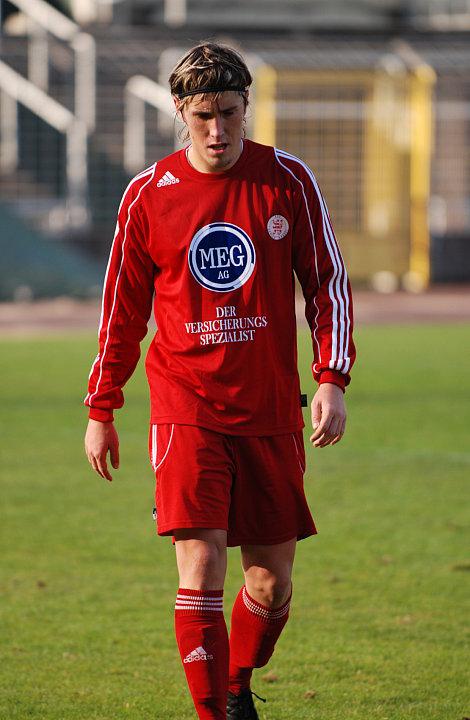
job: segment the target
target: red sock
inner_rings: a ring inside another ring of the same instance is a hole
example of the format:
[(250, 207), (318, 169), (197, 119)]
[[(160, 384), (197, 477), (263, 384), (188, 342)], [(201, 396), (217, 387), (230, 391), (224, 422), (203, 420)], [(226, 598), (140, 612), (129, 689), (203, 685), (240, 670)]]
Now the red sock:
[(223, 611), (223, 590), (216, 591), (184, 589), (179, 588), (175, 608), (175, 629), (177, 642), (191, 695), (199, 718), (203, 720), (226, 720), (226, 711), (228, 680), (228, 658), (229, 652), (227, 631)]
[(249, 688), (253, 668), (258, 668), (266, 665), (274, 651), (275, 644), (288, 619), (291, 596), (280, 608), (272, 609), (262, 605), (250, 597), (244, 585), (236, 598), (232, 612), (230, 639), (229, 691), (238, 695), (242, 689)]

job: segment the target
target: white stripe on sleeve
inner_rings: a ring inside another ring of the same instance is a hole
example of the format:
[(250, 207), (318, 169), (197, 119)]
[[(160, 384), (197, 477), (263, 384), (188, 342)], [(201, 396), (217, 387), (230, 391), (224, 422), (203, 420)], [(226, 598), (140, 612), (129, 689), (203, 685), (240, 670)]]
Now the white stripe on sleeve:
[[(313, 244), (315, 245), (314, 235), (308, 203), (306, 198), (304, 184), (279, 158), (294, 161), (304, 169), (311, 181), (315, 190), (320, 205), (325, 242), (334, 270), (328, 286), (329, 296), (332, 303), (332, 352), (329, 367), (346, 373), (350, 364), (350, 359), (347, 355), (347, 350), (349, 346), (350, 326), (349, 309), (349, 298), (347, 288), (347, 274), (338, 244), (335, 239), (326, 204), (324, 200), (313, 172), (303, 161), (287, 152), (275, 149), (275, 154), (278, 161), (301, 185), (312, 234)], [(314, 259), (317, 263), (316, 253)], [(318, 279), (318, 266), (316, 266)]]
[[(103, 368), (103, 362), (105, 358), (110, 335), (110, 329), (116, 304), (118, 288), (125, 257), (125, 248), (127, 237), (127, 230), (131, 215), (131, 211), (133, 207), (138, 200), (143, 190), (150, 182), (153, 178), (155, 174), (157, 162), (152, 167), (144, 171), (138, 175), (130, 182), (125, 191), (118, 210), (120, 210), (128, 191), (133, 184), (144, 177), (148, 176), (148, 180), (142, 185), (136, 197), (129, 206), (124, 231), (124, 236), (122, 244), (122, 256), (120, 265), (116, 280), (113, 302), (108, 322), (106, 339), (102, 355), (98, 355), (100, 371), (95, 391), (87, 396), (86, 400), (90, 403), (98, 391), (102, 376)], [(110, 267), (114, 250), (114, 246), (119, 233), (119, 221), (116, 226), (116, 230), (110, 254), (105, 277), (103, 290), (101, 314), (98, 336), (100, 335), (103, 326), (104, 318), (104, 301)]]

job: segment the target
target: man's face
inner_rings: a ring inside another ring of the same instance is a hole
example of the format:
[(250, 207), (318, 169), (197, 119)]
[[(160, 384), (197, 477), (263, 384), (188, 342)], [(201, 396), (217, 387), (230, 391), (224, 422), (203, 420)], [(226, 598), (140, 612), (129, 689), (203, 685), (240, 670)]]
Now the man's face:
[(201, 95), (197, 95), (183, 108), (183, 117), (188, 129), (192, 145), (190, 152), (190, 160), (195, 167), (202, 172), (222, 172), (234, 165), (241, 152), (241, 141), (243, 133), (243, 122), (245, 111), (244, 100), (236, 91), (226, 91), (221, 94), (217, 101), (205, 99)]

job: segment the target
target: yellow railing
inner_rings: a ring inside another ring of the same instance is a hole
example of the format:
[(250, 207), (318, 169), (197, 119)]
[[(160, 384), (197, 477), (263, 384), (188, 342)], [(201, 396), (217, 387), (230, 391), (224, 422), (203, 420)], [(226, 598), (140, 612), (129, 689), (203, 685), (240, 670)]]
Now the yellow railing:
[(411, 120), (410, 162), (410, 279), (412, 283), (416, 280), (419, 285), (427, 286), (430, 278), (430, 245), (428, 221), (428, 209), (430, 193), (431, 155), (433, 140), (433, 127), (432, 98), (435, 81), (435, 73), (428, 65), (421, 65), (416, 68), (409, 79), (410, 91), (409, 89)]

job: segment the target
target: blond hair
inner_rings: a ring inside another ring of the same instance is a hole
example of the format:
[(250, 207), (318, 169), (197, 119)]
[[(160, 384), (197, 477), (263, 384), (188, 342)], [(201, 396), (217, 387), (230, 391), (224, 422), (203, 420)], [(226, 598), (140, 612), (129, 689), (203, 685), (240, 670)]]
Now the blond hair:
[[(179, 60), (169, 77), (170, 90), (173, 96), (195, 91), (200, 88), (219, 88), (236, 87), (244, 102), (245, 109), (248, 103), (248, 89), (252, 82), (252, 77), (241, 55), (229, 46), (211, 42), (204, 42), (192, 48)], [(179, 110), (183, 110), (184, 106), (191, 100), (191, 96), (180, 100)], [(211, 94), (216, 101), (223, 90)]]

